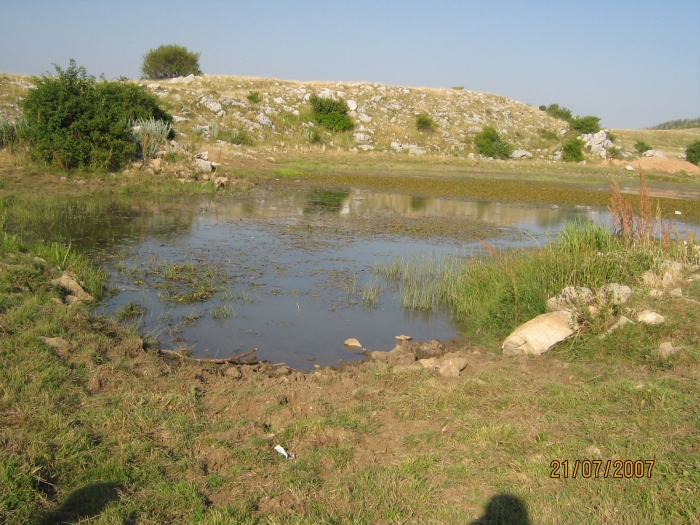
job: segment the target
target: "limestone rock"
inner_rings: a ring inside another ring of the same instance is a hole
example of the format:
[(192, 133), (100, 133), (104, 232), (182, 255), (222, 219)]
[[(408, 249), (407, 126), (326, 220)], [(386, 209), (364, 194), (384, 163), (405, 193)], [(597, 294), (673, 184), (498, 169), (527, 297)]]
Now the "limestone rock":
[(658, 313), (648, 310), (644, 310), (637, 315), (637, 321), (645, 324), (652, 325), (656, 325), (664, 323), (666, 319)]
[(347, 105), (349, 109), (349, 111), (354, 111), (357, 109), (358, 105), (356, 101), (351, 99), (349, 100), (347, 100)]
[(196, 158), (194, 162), (195, 166), (198, 168), (200, 172), (204, 173), (211, 172), (213, 169), (212, 163), (210, 161), (198, 158)]
[(600, 339), (602, 339), (608, 334), (629, 323), (634, 324), (635, 323), (625, 316), (621, 316), (605, 333), (600, 336)]
[(510, 158), (515, 159), (532, 158), (532, 153), (526, 150), (523, 150), (519, 149), (514, 151), (510, 154)]
[(674, 347), (671, 342), (662, 342), (659, 347), (652, 352), (652, 354), (660, 357), (666, 359), (675, 355), (681, 351), (682, 347)]
[(274, 129), (275, 129), (275, 127), (271, 120), (268, 116), (263, 113), (259, 113), (257, 116), (257, 123), (264, 127), (268, 127)]
[(226, 177), (216, 177), (215, 181), (214, 179), (215, 187), (217, 190), (226, 186), (229, 184), (229, 179)]
[(59, 356), (64, 357), (66, 353), (70, 352), (72, 348), (71, 344), (65, 340), (59, 337), (47, 338), (49, 337), (39, 337), (40, 340), (45, 344), (55, 349)]
[(557, 311), (540, 315), (517, 328), (507, 337), (502, 346), (504, 355), (511, 356), (526, 354), (539, 355), (548, 351), (551, 347), (573, 335), (573, 315), (567, 311)]
[(404, 334), (395, 336), (395, 339), (399, 341), (410, 341), (414, 338), (413, 337), (406, 335), (402, 335)]
[(581, 306), (586, 305), (592, 301), (594, 297), (593, 291), (585, 287), (575, 287), (571, 286), (563, 289), (561, 294), (548, 299), (547, 304), (547, 309), (550, 311), (560, 311), (564, 310), (574, 312), (578, 312)]
[(345, 346), (351, 349), (362, 349), (362, 346), (358, 339), (354, 338), (348, 338), (344, 343)]
[(613, 283), (602, 287), (598, 290), (598, 297), (601, 302), (608, 302), (613, 305), (620, 305), (626, 303), (633, 293), (629, 286), (621, 285), (617, 283)]
[(94, 298), (85, 291), (79, 283), (75, 280), (73, 275), (68, 272), (64, 272), (62, 276), (58, 279), (52, 280), (51, 283), (53, 286), (60, 287), (70, 295), (74, 296), (81, 301), (90, 301)]
[(456, 357), (452, 358), (443, 360), (441, 365), (438, 371), (438, 373), (444, 377), (459, 377), (461, 371), (467, 367), (467, 360), (463, 358)]
[(362, 133), (355, 133), (353, 136), (356, 142), (364, 143), (365, 142), (371, 142), (372, 140), (372, 136), (368, 134)]
[(642, 154), (645, 157), (649, 157), (666, 158), (666, 156), (661, 152), (660, 151), (651, 149), (652, 150), (648, 150)]

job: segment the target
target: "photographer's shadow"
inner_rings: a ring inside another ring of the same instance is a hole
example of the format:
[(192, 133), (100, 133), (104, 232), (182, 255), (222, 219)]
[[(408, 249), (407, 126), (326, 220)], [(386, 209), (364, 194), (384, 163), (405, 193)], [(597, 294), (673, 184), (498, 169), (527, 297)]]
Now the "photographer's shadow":
[(110, 502), (119, 499), (119, 491), (122, 487), (121, 484), (112, 482), (95, 482), (87, 485), (72, 492), (58, 509), (44, 514), (39, 525), (58, 525), (71, 524), (95, 517), (101, 513)]
[(476, 520), (469, 525), (532, 525), (529, 519), (526, 507), (523, 501), (517, 497), (509, 494), (499, 494), (491, 498), (485, 509), (484, 514)]

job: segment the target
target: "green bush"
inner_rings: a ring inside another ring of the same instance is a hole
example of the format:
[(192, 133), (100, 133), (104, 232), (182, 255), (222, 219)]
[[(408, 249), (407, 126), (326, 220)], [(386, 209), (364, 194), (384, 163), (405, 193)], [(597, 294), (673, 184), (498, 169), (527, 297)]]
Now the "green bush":
[(309, 102), (316, 114), (326, 114), (335, 113), (346, 114), (349, 109), (346, 102), (343, 100), (336, 100), (329, 98), (323, 98), (314, 94), (310, 97)]
[(601, 118), (593, 116), (586, 116), (584, 117), (576, 117), (569, 120), (570, 124), (573, 129), (583, 134), (587, 134), (596, 133), (601, 129), (599, 124)]
[(544, 108), (547, 113), (556, 118), (564, 120), (568, 122), (573, 118), (573, 114), (568, 108), (562, 107), (555, 103), (556, 104), (550, 104), (548, 107), (540, 106), (540, 109)]
[(424, 114), (419, 114), (416, 118), (416, 126), (417, 130), (429, 132), (435, 130), (436, 124), (428, 115)]
[(316, 114), (316, 120), (323, 126), (333, 131), (344, 131), (353, 129), (354, 125), (353, 121), (345, 114), (336, 112), (332, 112), (325, 114)]
[(566, 162), (580, 162), (584, 160), (583, 151), (582, 153), (583, 142), (578, 139), (572, 139), (563, 145), (562, 155), (562, 159)]
[(691, 163), (696, 165), (700, 165), (700, 141), (695, 141), (688, 145), (686, 149), (686, 160)]
[(258, 91), (250, 91), (246, 98), (252, 103), (254, 104), (258, 104), (259, 103), (261, 99), (260, 95)]
[(129, 122), (133, 120), (154, 118), (169, 123), (173, 118), (160, 108), (158, 99), (144, 88), (124, 81), (97, 81), (71, 59), (68, 69), (64, 70), (55, 65), (57, 76), (32, 77), (35, 87), (29, 90), (22, 103), (26, 124), (20, 135), (29, 143), (31, 155), (35, 160), (66, 169), (116, 170), (134, 158), (136, 145)]
[(475, 137), (475, 144), (479, 153), (486, 157), (490, 157), (504, 159), (508, 158), (512, 151), (512, 147), (503, 139), (499, 135), (495, 128), (486, 125)]
[(327, 128), (333, 131), (345, 131), (354, 128), (354, 123), (347, 114), (349, 109), (345, 101), (328, 98), (323, 98), (314, 94), (310, 97), (309, 102), (313, 109), (317, 122)]
[(640, 140), (636, 142), (634, 146), (638, 153), (641, 154), (652, 149), (653, 148), (649, 144), (642, 140)]
[(248, 132), (244, 129), (236, 129), (229, 131), (224, 131), (219, 133), (221, 139), (229, 142), (236, 145), (244, 145), (249, 146), (253, 145), (254, 141)]
[(179, 77), (190, 75), (199, 75), (202, 73), (200, 69), (199, 62), (200, 53), (190, 52), (185, 47), (172, 44), (170, 45), (162, 45), (155, 49), (150, 50), (143, 58), (141, 69), (144, 78), (151, 79), (163, 79)]

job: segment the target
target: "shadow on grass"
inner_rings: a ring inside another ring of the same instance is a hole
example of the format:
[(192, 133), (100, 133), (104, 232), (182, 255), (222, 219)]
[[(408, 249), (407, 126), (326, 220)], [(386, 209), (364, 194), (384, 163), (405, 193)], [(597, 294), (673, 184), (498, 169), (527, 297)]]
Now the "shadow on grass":
[(469, 525), (531, 525), (525, 505), (523, 501), (515, 496), (507, 494), (499, 494), (491, 498), (487, 505), (484, 514), (479, 518)]
[(109, 503), (119, 497), (119, 489), (123, 487), (120, 483), (112, 482), (97, 482), (85, 486), (72, 492), (66, 499), (60, 507), (54, 511), (45, 514), (40, 521), (40, 525), (48, 525), (71, 524), (76, 523), (84, 519), (94, 517), (100, 514)]

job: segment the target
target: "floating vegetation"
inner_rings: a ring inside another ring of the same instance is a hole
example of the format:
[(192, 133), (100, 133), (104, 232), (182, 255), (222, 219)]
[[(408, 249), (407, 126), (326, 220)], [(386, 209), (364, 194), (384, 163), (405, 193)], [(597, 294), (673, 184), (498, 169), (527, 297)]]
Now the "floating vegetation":
[(215, 306), (212, 310), (212, 318), (218, 321), (223, 320), (235, 315), (235, 312), (232, 306), (219, 304)]
[(146, 309), (134, 301), (130, 301), (117, 310), (115, 313), (116, 318), (122, 321), (136, 317), (140, 317), (146, 314)]

